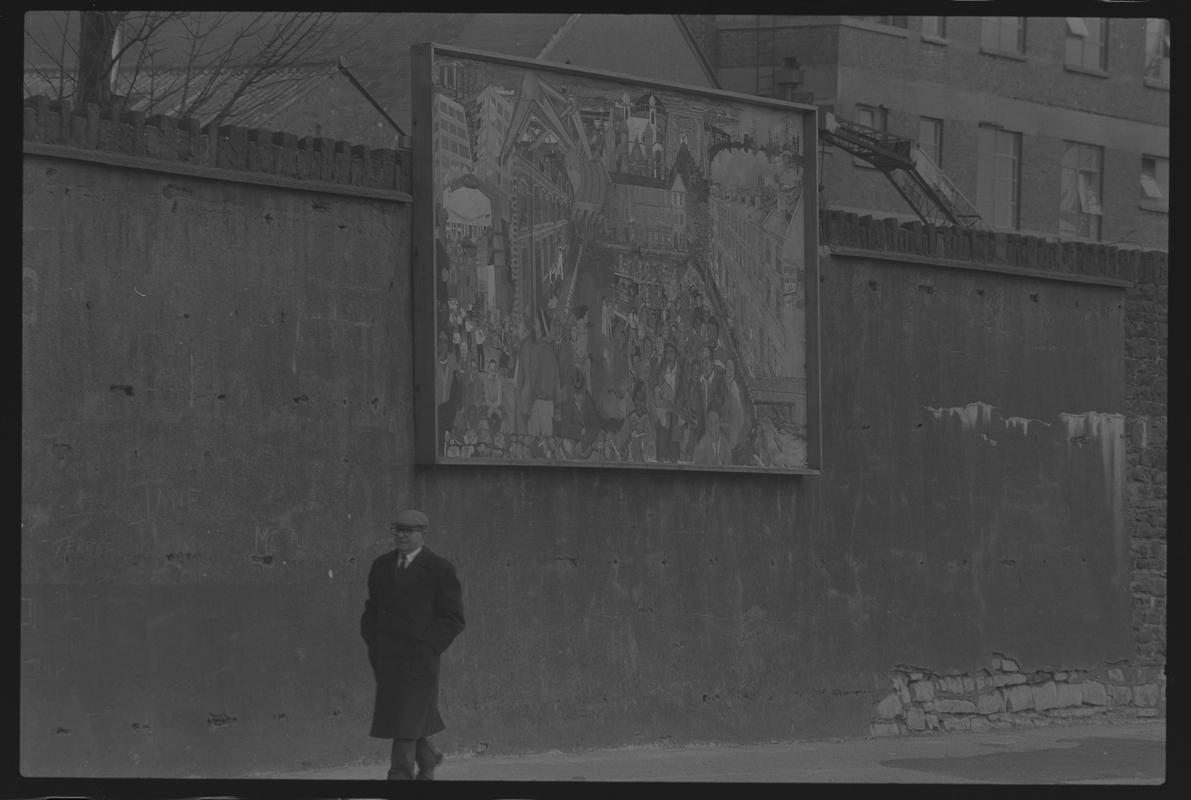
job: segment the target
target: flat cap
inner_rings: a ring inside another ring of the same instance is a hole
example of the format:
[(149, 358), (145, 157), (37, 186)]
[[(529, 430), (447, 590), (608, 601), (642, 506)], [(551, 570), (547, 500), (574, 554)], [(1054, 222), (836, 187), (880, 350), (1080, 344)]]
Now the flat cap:
[(398, 513), (394, 519), (394, 526), (405, 528), (424, 528), (429, 526), (429, 518), (423, 513), (415, 509), (404, 509)]

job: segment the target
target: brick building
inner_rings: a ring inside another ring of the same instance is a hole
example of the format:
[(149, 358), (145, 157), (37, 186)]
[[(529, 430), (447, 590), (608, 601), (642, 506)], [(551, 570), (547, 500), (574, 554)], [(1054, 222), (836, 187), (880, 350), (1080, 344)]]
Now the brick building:
[[(1144, 18), (716, 15), (688, 18), (688, 23), (714, 65), (723, 88), (813, 103), (845, 119), (910, 139), (941, 167), (979, 212), (986, 227), (1064, 240), (1112, 243), (1125, 247), (1166, 250), (1168, 232), (1170, 67), (1170, 21)], [(913, 219), (912, 210), (878, 169), (836, 148), (822, 148), (822, 201), (824, 208)]]

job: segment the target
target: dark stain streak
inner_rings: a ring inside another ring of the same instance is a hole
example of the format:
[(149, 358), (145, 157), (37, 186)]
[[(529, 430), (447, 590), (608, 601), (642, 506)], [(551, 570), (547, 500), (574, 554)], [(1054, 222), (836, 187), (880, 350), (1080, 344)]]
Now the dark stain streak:
[(930, 295), (933, 295), (935, 289), (932, 285), (920, 284), (916, 287), (920, 290)]
[(110, 391), (120, 393), (130, 397), (134, 395), (134, 388), (132, 385), (118, 384), (114, 384), (109, 387)]
[(207, 720), (207, 726), (213, 730), (221, 729), (237, 722), (237, 717), (231, 715), (220, 713), (209, 713)]

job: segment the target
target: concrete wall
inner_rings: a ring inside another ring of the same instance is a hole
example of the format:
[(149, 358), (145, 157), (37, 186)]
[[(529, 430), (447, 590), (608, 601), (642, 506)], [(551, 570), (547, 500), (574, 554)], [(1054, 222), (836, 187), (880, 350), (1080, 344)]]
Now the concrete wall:
[[(825, 216), (822, 272), (823, 474), (801, 477), (413, 466), (409, 246), (408, 171), (399, 154), (234, 130), (204, 134), (166, 120), (108, 120), (39, 103), (25, 108), (22, 425), (22, 772), (59, 775), (218, 776), (383, 759), (386, 743), (366, 738), (373, 687), (357, 629), (368, 563), (389, 546), (383, 528), (394, 507), (416, 503), (435, 521), (428, 544), (458, 564), (470, 625), (444, 659), (441, 745), (449, 752), (512, 752), (663, 741), (748, 741), (866, 734), (897, 664), (971, 671), (995, 652), (1012, 654), (1024, 668), (1080, 669), (1134, 656), (1129, 459), (1157, 459), (1160, 427), (1147, 426), (1149, 450), (1126, 443), (1126, 375), (1155, 369), (1133, 345), (1132, 291), (1118, 286), (958, 268), (988, 262), (1156, 281), (1166, 264), (1096, 249), (1047, 249), (1036, 241), (933, 236), (843, 215)], [(1150, 340), (1165, 303), (1145, 305)]]

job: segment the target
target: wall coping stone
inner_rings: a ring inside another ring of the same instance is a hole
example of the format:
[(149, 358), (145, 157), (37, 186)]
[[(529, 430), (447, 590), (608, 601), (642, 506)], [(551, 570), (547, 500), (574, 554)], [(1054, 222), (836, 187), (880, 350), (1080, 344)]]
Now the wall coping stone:
[(1119, 286), (1145, 284), (1168, 287), (1168, 258), (1166, 252), (1137, 250), (1093, 243), (1055, 241), (1036, 236), (976, 230), (949, 226), (930, 226), (918, 221), (902, 222), (892, 218), (881, 219), (838, 210), (822, 209), (819, 218), (820, 245), (833, 255), (887, 259), (970, 269), (981, 269), (1031, 277)]
[(85, 109), (77, 109), (67, 102), (39, 96), (25, 99), (23, 106), (23, 136), (26, 152), (38, 152), (36, 145), (54, 145), (96, 155), (91, 160), (135, 166), (118, 157), (145, 159), (171, 171), (180, 165), (286, 179), (287, 185), (319, 183), (408, 194), (410, 189), (410, 150), (381, 149), (324, 138), (301, 138), (286, 132), (227, 125), (201, 127), (196, 120), (159, 115), (148, 117), (140, 111), (118, 112), (112, 108), (89, 103)]

